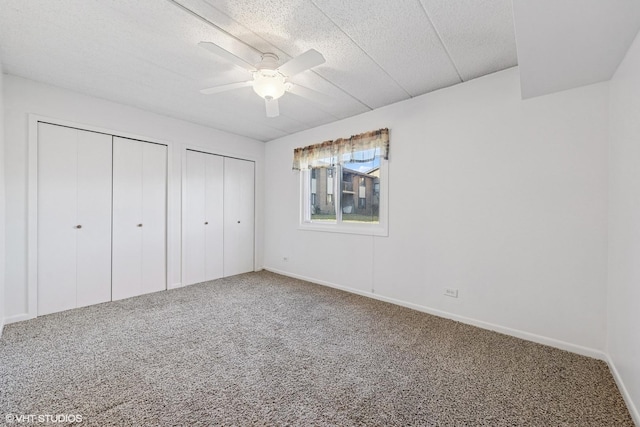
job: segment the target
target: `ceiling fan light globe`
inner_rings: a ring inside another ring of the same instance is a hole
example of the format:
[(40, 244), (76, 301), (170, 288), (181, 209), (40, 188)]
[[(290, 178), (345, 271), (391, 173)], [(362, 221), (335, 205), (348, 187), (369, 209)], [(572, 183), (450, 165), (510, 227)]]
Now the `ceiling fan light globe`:
[(279, 99), (285, 92), (285, 78), (279, 72), (272, 70), (259, 70), (254, 74), (253, 89), (258, 95), (265, 99)]

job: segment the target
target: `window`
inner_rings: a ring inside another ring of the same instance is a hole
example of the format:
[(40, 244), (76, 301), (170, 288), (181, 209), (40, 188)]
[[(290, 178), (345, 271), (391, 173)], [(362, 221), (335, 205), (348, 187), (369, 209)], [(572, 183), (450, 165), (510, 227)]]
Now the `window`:
[[(345, 140), (338, 140), (298, 149), (294, 155), (294, 169), (301, 169), (301, 216), (300, 227), (304, 229), (382, 235), (387, 235), (386, 211), (387, 189), (388, 129), (361, 134), (369, 137), (374, 134), (375, 143), (351, 143), (361, 135)], [(331, 145), (330, 150), (325, 150), (327, 143)], [(386, 131), (386, 138), (379, 136)]]

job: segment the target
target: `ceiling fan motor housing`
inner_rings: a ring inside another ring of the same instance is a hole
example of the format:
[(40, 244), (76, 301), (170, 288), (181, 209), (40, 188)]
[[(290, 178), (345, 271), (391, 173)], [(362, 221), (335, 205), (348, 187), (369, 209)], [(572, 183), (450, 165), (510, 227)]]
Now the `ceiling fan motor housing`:
[(261, 63), (256, 65), (256, 71), (253, 72), (253, 88), (256, 93), (263, 98), (268, 100), (280, 98), (286, 91), (286, 77), (277, 71), (278, 63), (278, 58), (275, 54), (269, 53), (263, 54)]

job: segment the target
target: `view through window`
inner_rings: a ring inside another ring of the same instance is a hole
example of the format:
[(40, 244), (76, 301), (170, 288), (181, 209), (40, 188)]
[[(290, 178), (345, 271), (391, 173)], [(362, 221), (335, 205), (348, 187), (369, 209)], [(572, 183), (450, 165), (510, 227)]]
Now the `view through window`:
[[(378, 223), (380, 210), (380, 157), (376, 150), (364, 150), (359, 152), (351, 153), (349, 162), (345, 162), (340, 165), (330, 165), (314, 167), (309, 170), (309, 201), (309, 220), (313, 222), (327, 222)], [(334, 197), (335, 193), (339, 197)]]

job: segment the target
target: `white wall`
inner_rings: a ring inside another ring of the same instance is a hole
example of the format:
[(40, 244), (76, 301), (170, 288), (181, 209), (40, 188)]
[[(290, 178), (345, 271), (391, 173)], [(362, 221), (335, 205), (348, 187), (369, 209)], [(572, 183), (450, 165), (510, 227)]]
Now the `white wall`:
[(5, 129), (6, 205), (6, 284), (5, 319), (10, 322), (28, 317), (27, 256), (27, 209), (28, 113), (49, 117), (165, 141), (173, 145), (170, 157), (171, 171), (169, 193), (171, 204), (169, 208), (169, 233), (168, 240), (171, 250), (168, 257), (170, 275), (168, 282), (170, 286), (180, 284), (180, 266), (181, 156), (185, 145), (198, 147), (221, 154), (256, 160), (257, 193), (256, 208), (257, 213), (256, 256), (256, 265), (259, 270), (262, 266), (262, 211), (264, 143), (202, 126), (51, 86), (6, 74), (4, 83)]
[[(605, 330), (607, 207), (607, 139), (608, 83), (602, 83), (525, 101), (521, 101), (518, 68), (514, 68), (334, 123), (268, 142), (265, 157), (269, 172), (266, 176), (265, 229), (265, 268), (362, 293), (368, 293), (432, 312), (597, 357), (603, 357)], [(298, 230), (299, 176), (291, 170), (293, 148), (389, 126), (391, 140), (389, 238)], [(459, 288), (458, 300), (443, 296), (444, 287)]]
[(2, 64), (0, 61), (0, 336), (1, 336), (4, 324), (5, 288), (5, 173), (4, 150), (4, 114), (3, 85), (4, 75), (2, 71)]
[(607, 349), (616, 371), (620, 384), (627, 391), (627, 403), (636, 421), (640, 426), (640, 416), (638, 412), (640, 405), (640, 36), (637, 36), (610, 83), (610, 140), (609, 163), (609, 236), (608, 305), (608, 332)]

